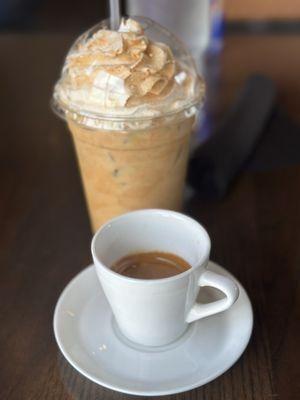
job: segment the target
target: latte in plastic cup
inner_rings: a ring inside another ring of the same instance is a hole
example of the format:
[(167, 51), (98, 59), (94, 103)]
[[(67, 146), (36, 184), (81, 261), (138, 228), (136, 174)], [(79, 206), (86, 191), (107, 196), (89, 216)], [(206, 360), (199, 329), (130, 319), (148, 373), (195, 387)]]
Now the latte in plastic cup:
[(131, 210), (149, 208), (181, 210), (189, 150), (189, 142), (198, 107), (202, 104), (204, 95), (204, 82), (197, 74), (192, 58), (182, 43), (161, 26), (146, 18), (137, 17), (133, 19), (123, 19), (118, 31), (109, 31), (108, 22), (104, 21), (82, 35), (74, 44), (67, 55), (60, 79), (55, 86), (53, 104), (55, 111), (66, 120), (72, 136), (76, 152), (91, 223), (94, 232), (103, 224), (113, 217)]

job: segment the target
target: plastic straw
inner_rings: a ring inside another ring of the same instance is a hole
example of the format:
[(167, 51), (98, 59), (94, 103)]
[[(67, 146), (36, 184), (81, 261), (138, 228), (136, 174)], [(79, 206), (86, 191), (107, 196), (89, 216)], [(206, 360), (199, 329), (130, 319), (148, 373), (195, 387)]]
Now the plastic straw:
[(120, 25), (120, 4), (119, 0), (110, 0), (110, 26), (112, 30), (118, 30), (118, 29)]

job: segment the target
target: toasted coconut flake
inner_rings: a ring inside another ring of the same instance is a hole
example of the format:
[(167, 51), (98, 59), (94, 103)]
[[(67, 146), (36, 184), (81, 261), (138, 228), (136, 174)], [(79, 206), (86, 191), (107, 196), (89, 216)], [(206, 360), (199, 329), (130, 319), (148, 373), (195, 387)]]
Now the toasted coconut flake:
[(86, 48), (91, 50), (96, 49), (100, 51), (110, 57), (114, 57), (118, 54), (121, 54), (123, 51), (123, 39), (121, 34), (117, 32), (113, 31), (105, 30), (100, 30), (95, 33), (91, 39), (86, 43)]

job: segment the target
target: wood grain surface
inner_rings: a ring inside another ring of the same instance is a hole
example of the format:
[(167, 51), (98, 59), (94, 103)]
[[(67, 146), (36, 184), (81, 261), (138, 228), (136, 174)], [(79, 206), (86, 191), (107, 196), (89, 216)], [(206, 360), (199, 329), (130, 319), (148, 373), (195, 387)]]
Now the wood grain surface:
[[(0, 291), (1, 295), (0, 318), (0, 399), (7, 400), (126, 399), (131, 397), (102, 388), (82, 377), (61, 356), (54, 339), (52, 325), (53, 311), (59, 295), (71, 278), (91, 261), (90, 248), (91, 233), (71, 141), (63, 122), (58, 120), (51, 111), (49, 105), (53, 84), (57, 78), (64, 54), (72, 40), (72, 35), (0, 35), (1, 62), (0, 67), (1, 86), (0, 105), (1, 126), (0, 157), (0, 177), (1, 185), (0, 208), (0, 262), (1, 268)], [(243, 174), (229, 195), (223, 201), (203, 203), (195, 195), (186, 206), (186, 211), (206, 226), (213, 241), (212, 258), (233, 273), (244, 285), (253, 303), (255, 320), (254, 333), (246, 352), (230, 370), (214, 381), (198, 389), (164, 398), (198, 400), (297, 400), (300, 392), (299, 356), (300, 308), (299, 285), (300, 253), (300, 164), (280, 169)], [(299, 115), (300, 91), (299, 76), (300, 56), (299, 50), (300, 36), (234, 36), (226, 39), (220, 88), (220, 109), (225, 107), (235, 94), (238, 87), (248, 74), (258, 69), (271, 75), (278, 84), (281, 102), (288, 112), (297, 119)]]

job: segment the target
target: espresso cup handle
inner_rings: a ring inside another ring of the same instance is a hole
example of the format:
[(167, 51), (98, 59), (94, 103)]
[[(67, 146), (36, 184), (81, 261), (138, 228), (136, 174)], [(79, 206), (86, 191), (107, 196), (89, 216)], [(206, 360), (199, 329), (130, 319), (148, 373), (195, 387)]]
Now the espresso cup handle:
[(190, 323), (196, 320), (218, 313), (224, 311), (233, 305), (237, 299), (239, 294), (239, 290), (238, 287), (234, 281), (224, 276), (208, 270), (206, 270), (200, 277), (197, 284), (201, 287), (208, 286), (213, 287), (218, 289), (224, 293), (226, 297), (222, 299), (212, 302), (206, 304), (196, 303), (194, 304), (188, 313), (186, 318), (186, 322)]

